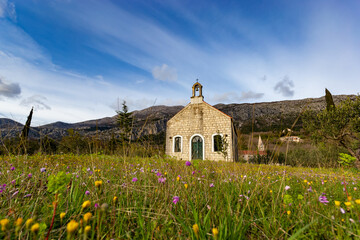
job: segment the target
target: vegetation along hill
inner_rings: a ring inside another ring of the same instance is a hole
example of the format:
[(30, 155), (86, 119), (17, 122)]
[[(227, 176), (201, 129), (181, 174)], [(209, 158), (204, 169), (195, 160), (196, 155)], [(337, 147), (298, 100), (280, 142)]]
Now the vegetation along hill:
[[(270, 102), (234, 104), (218, 104), (213, 106), (234, 118), (236, 125), (241, 129), (242, 133), (270, 131), (279, 131), (282, 129), (290, 127), (305, 108), (308, 107), (314, 110), (318, 111), (325, 108), (325, 97), (319, 98)], [(81, 122), (72, 124), (61, 122), (57, 122), (37, 127), (31, 128), (29, 137), (34, 138), (39, 138), (45, 136), (55, 139), (60, 139), (68, 134), (68, 130), (72, 129), (84, 136), (97, 136), (101, 138), (109, 138), (112, 136), (120, 134), (120, 130), (117, 124), (117, 116), (116, 116)], [(132, 112), (133, 122), (133, 139), (143, 136), (164, 134), (167, 121), (184, 107), (182, 106), (161, 106), (150, 107), (142, 110)], [(10, 138), (18, 136), (23, 126), (23, 125), (10, 119), (0, 118), (0, 133), (2, 138)], [(346, 97), (354, 98), (354, 95), (338, 95), (334, 97), (335, 104), (348, 98)], [(294, 127), (299, 129), (301, 126), (301, 120)]]

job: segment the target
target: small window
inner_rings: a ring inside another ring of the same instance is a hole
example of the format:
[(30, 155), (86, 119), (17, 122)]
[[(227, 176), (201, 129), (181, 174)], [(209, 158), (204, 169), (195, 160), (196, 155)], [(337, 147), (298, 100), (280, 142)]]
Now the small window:
[(175, 140), (174, 145), (174, 152), (181, 152), (181, 137), (175, 137), (174, 142)]
[(217, 152), (222, 151), (223, 147), (222, 135), (221, 137), (221, 135), (215, 135), (214, 134), (213, 139), (214, 152)]

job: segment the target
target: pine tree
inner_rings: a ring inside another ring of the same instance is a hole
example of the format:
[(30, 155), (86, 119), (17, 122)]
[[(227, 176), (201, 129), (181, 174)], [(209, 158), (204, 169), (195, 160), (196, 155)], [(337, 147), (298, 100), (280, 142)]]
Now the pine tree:
[(121, 133), (123, 141), (124, 140), (128, 140), (130, 143), (132, 132), (131, 134), (132, 129), (133, 117), (130, 116), (133, 114), (128, 112), (128, 108), (126, 104), (126, 101), (123, 101), (122, 106), (122, 110), (117, 111), (117, 121), (119, 125), (119, 127), (122, 133)]

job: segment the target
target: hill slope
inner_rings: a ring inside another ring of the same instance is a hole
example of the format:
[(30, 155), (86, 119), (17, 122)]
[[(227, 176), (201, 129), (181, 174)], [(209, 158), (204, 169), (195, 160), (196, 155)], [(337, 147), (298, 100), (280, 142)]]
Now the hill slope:
[[(279, 128), (290, 127), (292, 123), (306, 107), (319, 111), (325, 107), (325, 97), (320, 98), (257, 103), (253, 104), (246, 103), (240, 104), (220, 104), (214, 105), (214, 107), (233, 117), (235, 124), (242, 129), (243, 133), (252, 129), (252, 123), (254, 120), (254, 131), (266, 131)], [(71, 124), (61, 122), (57, 122), (37, 127), (31, 129), (29, 137), (38, 138), (46, 135), (52, 138), (59, 139), (67, 134), (67, 129), (73, 129), (83, 135), (88, 136), (92, 136), (96, 135), (102, 138), (109, 138), (113, 134), (117, 135), (120, 134), (116, 121), (116, 116), (108, 117)], [(133, 133), (136, 138), (145, 135), (163, 133), (166, 129), (166, 122), (184, 107), (182, 106), (161, 106), (150, 107), (142, 110), (131, 112), (134, 119), (134, 124)], [(1, 137), (13, 137), (18, 136), (23, 125), (10, 119), (0, 118)], [(353, 99), (354, 95), (333, 95), (335, 103), (345, 100), (348, 96)], [(300, 127), (301, 122), (299, 122), (298, 127)]]

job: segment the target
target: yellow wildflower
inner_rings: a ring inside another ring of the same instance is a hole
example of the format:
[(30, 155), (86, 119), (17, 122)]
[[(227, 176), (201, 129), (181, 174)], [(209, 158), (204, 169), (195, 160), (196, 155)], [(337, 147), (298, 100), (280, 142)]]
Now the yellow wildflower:
[(348, 201), (351, 201), (353, 199), (351, 198), (353, 197), (349, 196), (347, 197)]
[(31, 228), (31, 232), (36, 233), (38, 232), (40, 227), (39, 223), (34, 224)]
[(340, 206), (341, 202), (339, 201), (335, 201), (335, 205), (338, 206)]
[(349, 207), (351, 206), (351, 202), (345, 202), (345, 204), (348, 208)]
[(33, 223), (33, 219), (31, 218), (27, 220), (25, 224), (27, 229), (28, 228), (29, 228), (32, 223)]
[(71, 220), (67, 225), (67, 231), (70, 235), (71, 234), (75, 231), (76, 231), (79, 225), (79, 223), (74, 220)]
[(90, 207), (91, 203), (88, 199), (87, 201), (86, 201), (82, 204), (82, 208), (84, 209)]
[(212, 228), (212, 232), (215, 238), (217, 238), (217, 237), (219, 233), (217, 228)]
[(178, 182), (180, 179), (179, 175), (176, 179)]
[(88, 233), (91, 229), (91, 225), (90, 227), (89, 225), (85, 227), (85, 233)]
[(113, 198), (113, 202), (115, 205), (118, 199), (115, 195)]
[(23, 223), (23, 219), (22, 218), (18, 218), (15, 222), (15, 226), (19, 226)]
[(83, 215), (85, 216), (83, 217), (86, 224), (92, 216), (92, 213), (89, 212)]
[(188, 188), (188, 184), (184, 184), (184, 187), (187, 189)]
[(196, 224), (193, 225), (193, 230), (196, 236), (198, 237), (199, 233), (199, 226)]
[(271, 193), (274, 191), (270, 190), (270, 194)]
[(287, 214), (290, 215), (291, 213), (290, 209), (289, 211), (288, 209)]
[(304, 183), (307, 183), (307, 180), (305, 178)]
[(101, 180), (99, 181), (95, 181), (95, 186), (97, 187), (101, 187), (101, 186), (103, 182)]
[(356, 199), (355, 202), (356, 204), (360, 204), (360, 199)]
[(60, 217), (61, 221), (62, 221), (66, 214), (67, 213), (63, 212), (61, 214), (60, 212)]
[(1, 230), (4, 231), (5, 231), (10, 221), (7, 219), (2, 219), (1, 221), (0, 219)]

